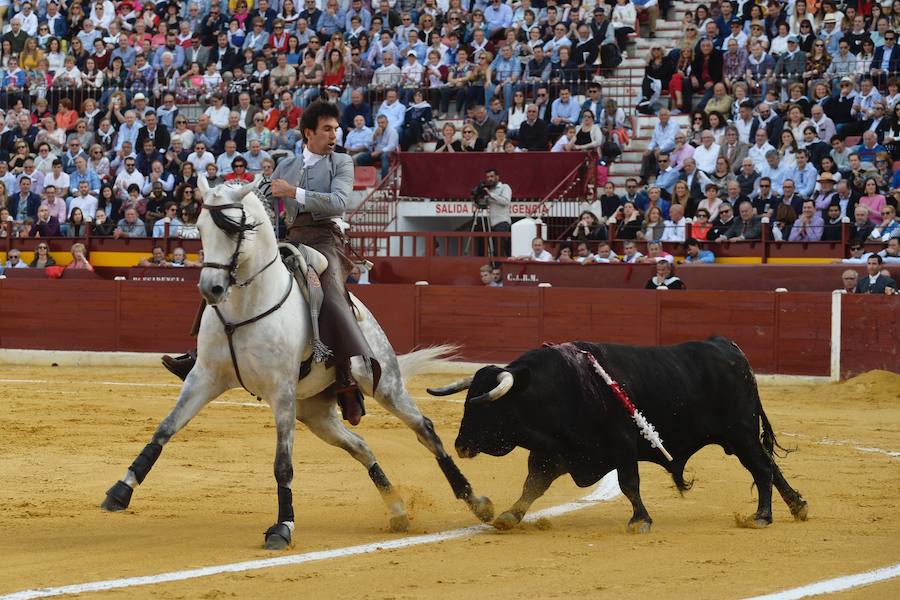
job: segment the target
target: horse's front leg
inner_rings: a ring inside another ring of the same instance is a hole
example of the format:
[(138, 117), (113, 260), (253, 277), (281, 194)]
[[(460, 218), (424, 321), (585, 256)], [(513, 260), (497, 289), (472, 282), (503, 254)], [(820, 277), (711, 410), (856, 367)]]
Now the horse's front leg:
[(277, 434), (277, 441), (274, 465), (274, 473), (277, 484), (278, 510), (278, 519), (265, 533), (265, 548), (269, 550), (281, 550), (291, 545), (294, 522), (294, 515), (292, 501), (292, 480), (293, 476), (292, 459), (296, 414), (296, 403), (293, 390), (281, 392), (278, 398), (270, 403), (274, 414)]
[(134, 490), (142, 483), (160, 455), (164, 445), (194, 417), (205, 405), (225, 391), (226, 387), (220, 378), (213, 379), (208, 375), (206, 370), (194, 368), (187, 378), (174, 408), (159, 425), (150, 442), (144, 448), (128, 469), (124, 477), (118, 481), (107, 491), (105, 500), (101, 504), (102, 509), (112, 512), (122, 511), (128, 507)]

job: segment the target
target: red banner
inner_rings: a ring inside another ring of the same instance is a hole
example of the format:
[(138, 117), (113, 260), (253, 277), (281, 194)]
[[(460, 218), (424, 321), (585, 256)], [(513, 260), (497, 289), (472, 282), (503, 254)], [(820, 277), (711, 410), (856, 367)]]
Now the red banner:
[[(496, 167), (501, 181), (511, 186), (513, 199), (542, 199), (548, 194), (574, 169), (585, 160), (586, 153), (577, 152), (469, 153), (399, 153), (402, 172), (400, 192), (402, 196), (448, 199), (469, 199), (473, 188), (483, 178), (485, 170)], [(581, 185), (574, 185), (564, 197), (571, 198), (579, 196)], [(559, 192), (565, 191), (566, 184)]]

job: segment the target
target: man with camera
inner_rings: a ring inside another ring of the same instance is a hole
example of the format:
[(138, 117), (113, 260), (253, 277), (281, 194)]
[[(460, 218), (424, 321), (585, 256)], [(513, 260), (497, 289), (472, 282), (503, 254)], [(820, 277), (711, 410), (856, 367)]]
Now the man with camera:
[[(486, 170), (482, 181), (477, 184), (472, 193), (472, 198), (477, 210), (488, 210), (490, 228), (491, 232), (511, 232), (510, 204), (512, 195), (510, 186), (501, 182), (497, 170), (493, 167)], [(503, 245), (508, 256), (510, 248), (510, 243), (507, 239)]]

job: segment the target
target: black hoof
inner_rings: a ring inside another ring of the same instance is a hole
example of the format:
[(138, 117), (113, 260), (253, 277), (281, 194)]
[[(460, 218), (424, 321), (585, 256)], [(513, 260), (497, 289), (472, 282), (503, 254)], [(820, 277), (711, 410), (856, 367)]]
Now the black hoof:
[(117, 512), (125, 510), (129, 506), (133, 492), (133, 489), (122, 481), (117, 481), (106, 493), (106, 498), (101, 504), (101, 508), (110, 512)]
[(284, 523), (276, 523), (265, 531), (265, 549), (270, 550), (282, 550), (290, 546), (291, 542), (291, 529)]

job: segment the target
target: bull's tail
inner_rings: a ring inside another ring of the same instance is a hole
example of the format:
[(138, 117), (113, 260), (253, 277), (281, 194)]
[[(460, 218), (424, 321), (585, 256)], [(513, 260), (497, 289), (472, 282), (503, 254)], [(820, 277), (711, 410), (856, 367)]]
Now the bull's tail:
[(694, 478), (689, 481), (685, 481), (684, 476), (684, 469), (686, 464), (685, 460), (676, 457), (676, 460), (672, 461), (668, 466), (670, 473), (675, 484), (681, 495), (692, 488), (694, 483)]
[[(759, 396), (758, 390), (754, 385), (762, 432), (761, 430), (760, 440), (766, 453), (773, 459), (777, 456), (783, 457), (796, 449), (789, 449), (780, 445), (775, 435), (773, 428), (764, 411)], [(780, 450), (783, 454), (779, 455), (776, 453), (776, 449)]]

